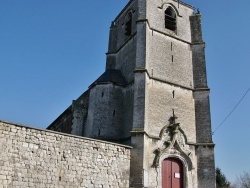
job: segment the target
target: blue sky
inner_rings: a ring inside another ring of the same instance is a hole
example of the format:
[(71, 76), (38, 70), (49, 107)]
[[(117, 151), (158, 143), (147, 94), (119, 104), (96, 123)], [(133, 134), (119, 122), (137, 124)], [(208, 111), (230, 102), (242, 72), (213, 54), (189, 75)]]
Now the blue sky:
[[(23, 1), (17, 0), (0, 0), (0, 90), (1, 94), (0, 101), (0, 119), (41, 128), (45, 128), (62, 112), (104, 71), (108, 40), (109, 29), (110, 23), (129, 0), (27, 0)], [(229, 0), (186, 0), (186, 2), (200, 9), (203, 16), (203, 33), (206, 44), (206, 53), (208, 80), (211, 91), (210, 99), (211, 105), (212, 124), (214, 129), (218, 126), (234, 107), (250, 86), (249, 66), (250, 52), (250, 21), (249, 17), (250, 1), (246, 0), (237, 1)], [(214, 135), (216, 163), (230, 180), (234, 180), (239, 173), (250, 170), (250, 115), (249, 111), (250, 105), (250, 94), (249, 92), (234, 112)]]

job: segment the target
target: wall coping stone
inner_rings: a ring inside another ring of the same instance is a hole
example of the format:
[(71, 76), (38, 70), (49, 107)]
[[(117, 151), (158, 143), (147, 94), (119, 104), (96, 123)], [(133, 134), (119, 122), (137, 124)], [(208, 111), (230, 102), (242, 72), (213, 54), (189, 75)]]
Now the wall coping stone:
[(54, 134), (62, 135), (68, 137), (77, 138), (91, 141), (103, 143), (108, 144), (110, 144), (122, 147), (129, 149), (132, 149), (133, 147), (126, 145), (119, 144), (111, 142), (95, 139), (81, 136), (78, 136), (70, 134), (59, 132), (45, 129), (35, 128), (37, 127), (28, 126), (17, 123), (9, 122), (1, 120), (0, 119), (0, 123), (7, 124), (23, 128), (36, 130), (38, 131), (42, 131)]

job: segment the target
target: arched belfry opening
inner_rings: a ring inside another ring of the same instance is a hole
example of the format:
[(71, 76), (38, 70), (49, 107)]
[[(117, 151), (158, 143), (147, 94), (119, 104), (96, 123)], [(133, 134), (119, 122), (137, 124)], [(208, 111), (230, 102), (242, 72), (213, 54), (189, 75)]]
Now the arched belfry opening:
[(162, 188), (183, 188), (183, 167), (182, 161), (176, 158), (167, 158), (162, 161)]
[(165, 28), (168, 29), (173, 30), (171, 31), (176, 31), (177, 27), (176, 13), (172, 7), (170, 6), (166, 8), (165, 13)]
[(132, 33), (132, 12), (128, 12), (127, 17), (126, 15), (125, 26), (125, 34), (126, 36), (130, 36)]

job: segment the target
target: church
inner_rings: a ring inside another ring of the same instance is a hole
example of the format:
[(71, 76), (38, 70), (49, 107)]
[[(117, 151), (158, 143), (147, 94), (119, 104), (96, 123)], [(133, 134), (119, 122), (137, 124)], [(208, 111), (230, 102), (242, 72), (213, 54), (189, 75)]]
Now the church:
[(130, 0), (123, 9), (111, 23), (108, 50), (106, 60), (106, 69), (103, 74), (92, 83), (87, 90), (66, 109), (47, 129), (55, 131), (117, 143), (131, 146), (130, 177), (130, 187), (137, 188), (147, 187), (152, 188), (215, 188), (214, 144), (212, 138), (209, 96), (210, 89), (207, 84), (205, 53), (205, 43), (202, 38), (201, 15), (195, 8), (183, 2), (175, 0)]

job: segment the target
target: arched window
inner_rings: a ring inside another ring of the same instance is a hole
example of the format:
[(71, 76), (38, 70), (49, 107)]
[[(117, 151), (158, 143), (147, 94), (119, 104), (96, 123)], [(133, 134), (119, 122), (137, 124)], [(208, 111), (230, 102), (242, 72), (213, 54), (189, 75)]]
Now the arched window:
[(127, 15), (125, 25), (125, 34), (126, 36), (130, 36), (132, 32), (132, 14), (130, 11)]
[(176, 25), (176, 14), (172, 7), (169, 6), (165, 11), (165, 28), (168, 29), (173, 30), (171, 31), (176, 31), (177, 26)]

